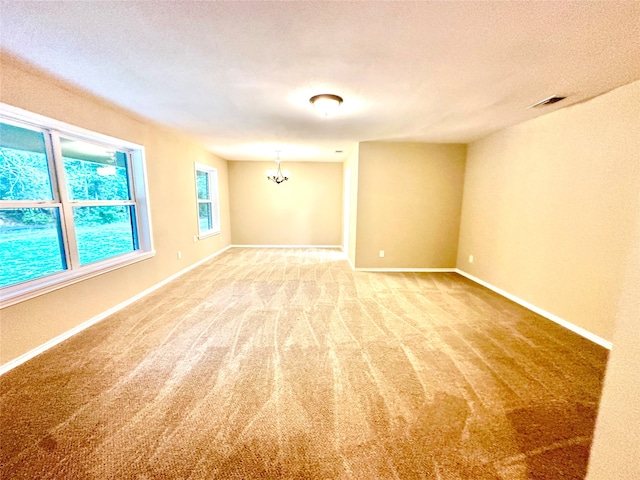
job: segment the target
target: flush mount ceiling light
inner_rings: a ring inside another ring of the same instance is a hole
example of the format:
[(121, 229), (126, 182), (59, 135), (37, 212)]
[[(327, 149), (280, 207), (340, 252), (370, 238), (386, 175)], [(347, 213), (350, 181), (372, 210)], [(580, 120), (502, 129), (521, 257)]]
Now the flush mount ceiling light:
[(310, 103), (321, 113), (325, 116), (328, 116), (336, 111), (343, 102), (343, 100), (340, 96), (332, 94), (320, 94), (314, 96), (309, 99)]
[(269, 169), (266, 171), (267, 179), (279, 184), (289, 179), (290, 174), (288, 170), (281, 170), (280, 161), (281, 163), (280, 156), (280, 151), (276, 151), (277, 155), (276, 164), (277, 162), (277, 169)]

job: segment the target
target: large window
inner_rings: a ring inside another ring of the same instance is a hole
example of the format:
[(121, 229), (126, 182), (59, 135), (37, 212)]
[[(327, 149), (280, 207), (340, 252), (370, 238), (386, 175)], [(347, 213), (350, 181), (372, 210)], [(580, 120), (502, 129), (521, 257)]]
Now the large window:
[(143, 147), (80, 129), (0, 104), (0, 301), (6, 305), (148, 257), (153, 255), (146, 192)]
[(217, 169), (205, 165), (195, 164), (197, 203), (199, 228), (199, 238), (220, 233), (219, 207), (218, 200), (218, 186)]

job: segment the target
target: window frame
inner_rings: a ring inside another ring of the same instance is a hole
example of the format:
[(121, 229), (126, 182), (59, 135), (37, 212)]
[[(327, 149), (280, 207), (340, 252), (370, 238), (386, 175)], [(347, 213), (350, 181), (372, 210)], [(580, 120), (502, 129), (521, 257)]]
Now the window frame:
[[(209, 165), (194, 163), (195, 194), (196, 198), (196, 217), (198, 232), (198, 239), (203, 239), (212, 236), (217, 235), (221, 233), (219, 201), (218, 169)], [(199, 210), (201, 204), (209, 204), (210, 206), (212, 228), (207, 230), (200, 230), (200, 219)], [(200, 200), (198, 192), (198, 172), (207, 173), (209, 198)]]
[[(43, 133), (52, 192), (52, 200), (0, 200), (0, 208), (58, 208), (60, 223), (60, 235), (63, 243), (62, 250), (65, 256), (63, 262), (68, 269), (59, 272), (0, 288), (0, 307), (6, 307), (58, 289), (123, 267), (156, 256), (153, 241), (144, 146), (81, 128), (9, 105), (0, 102), (0, 121), (9, 124)], [(130, 200), (104, 201), (71, 201), (66, 188), (60, 142), (60, 137), (116, 149), (127, 153)], [(89, 206), (89, 204), (104, 205), (134, 205), (135, 218), (132, 218), (133, 233), (136, 237), (138, 249), (127, 253), (83, 265), (80, 264), (72, 211), (74, 207)]]

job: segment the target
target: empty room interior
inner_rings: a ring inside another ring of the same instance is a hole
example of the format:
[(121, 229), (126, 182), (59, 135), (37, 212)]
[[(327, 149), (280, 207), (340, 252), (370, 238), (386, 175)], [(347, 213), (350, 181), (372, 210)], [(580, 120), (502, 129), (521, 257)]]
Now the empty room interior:
[(38, 2), (0, 1), (0, 479), (245, 479), (249, 478), (372, 479), (558, 479), (640, 479), (640, 28), (640, 2), (481, 2)]

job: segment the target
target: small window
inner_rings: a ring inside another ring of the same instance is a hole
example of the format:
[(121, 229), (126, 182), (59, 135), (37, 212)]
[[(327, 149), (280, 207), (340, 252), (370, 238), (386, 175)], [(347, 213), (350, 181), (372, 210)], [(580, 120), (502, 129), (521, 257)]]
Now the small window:
[(195, 171), (197, 206), (199, 239), (200, 238), (220, 233), (219, 205), (218, 200), (218, 184), (217, 169), (206, 165), (196, 164)]
[(0, 302), (8, 305), (107, 271), (150, 257), (153, 253), (146, 189), (143, 147), (84, 130), (8, 106), (0, 104), (0, 266)]

